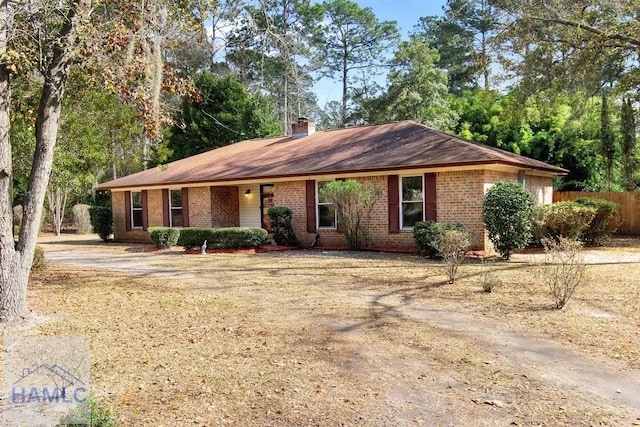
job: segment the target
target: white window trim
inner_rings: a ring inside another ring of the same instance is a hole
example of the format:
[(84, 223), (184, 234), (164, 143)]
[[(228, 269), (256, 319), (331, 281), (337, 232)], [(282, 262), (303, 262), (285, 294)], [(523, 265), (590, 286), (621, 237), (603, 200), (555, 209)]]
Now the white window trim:
[(422, 185), (422, 221), (426, 220), (425, 219), (425, 208), (426, 210), (425, 201), (425, 183), (424, 174), (419, 175), (401, 175), (398, 182), (399, 188), (399, 208), (400, 230), (403, 231), (411, 231), (415, 228), (412, 226), (404, 226), (403, 221), (404, 221), (403, 214), (403, 203), (404, 205), (403, 195), (402, 182), (403, 178), (407, 178), (420, 176)]
[(335, 222), (334, 220), (335, 226), (332, 227), (320, 226), (319, 221), (320, 223), (320, 215), (319, 208), (322, 204), (323, 206), (328, 205), (335, 205), (332, 203), (319, 203), (319, 186), (320, 182), (335, 182), (335, 178), (330, 180), (315, 180), (316, 186), (316, 198), (315, 202), (316, 216), (316, 229), (321, 230), (337, 230), (337, 212), (334, 207)]
[[(173, 227), (173, 220), (172, 209), (175, 208), (179, 208), (176, 206), (172, 206), (172, 201), (171, 192), (173, 191), (177, 191), (181, 192), (183, 188), (175, 188), (167, 190), (169, 191), (168, 203), (169, 205), (169, 227)], [(183, 214), (182, 197), (182, 193), (181, 196), (181, 204), (180, 208)], [(184, 224), (184, 220), (183, 218), (183, 222)], [(181, 227), (183, 226), (178, 226)]]
[[(134, 211), (138, 211), (138, 210), (142, 213), (143, 209), (142, 208), (142, 191), (131, 191), (130, 194), (130, 213), (131, 228), (134, 229), (143, 229), (144, 225), (144, 219), (143, 222), (140, 226), (136, 226), (134, 223)], [(135, 193), (140, 193), (141, 206), (139, 208), (135, 207), (134, 208), (133, 198), (133, 194)]]

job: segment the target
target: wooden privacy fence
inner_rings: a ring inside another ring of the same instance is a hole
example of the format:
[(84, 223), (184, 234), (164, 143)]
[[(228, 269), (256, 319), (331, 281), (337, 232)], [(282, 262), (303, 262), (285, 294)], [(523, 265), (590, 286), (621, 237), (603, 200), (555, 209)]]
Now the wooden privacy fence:
[(622, 223), (615, 234), (640, 234), (640, 192), (553, 192), (553, 202), (573, 200), (580, 198), (589, 197), (604, 199), (617, 203), (621, 205)]

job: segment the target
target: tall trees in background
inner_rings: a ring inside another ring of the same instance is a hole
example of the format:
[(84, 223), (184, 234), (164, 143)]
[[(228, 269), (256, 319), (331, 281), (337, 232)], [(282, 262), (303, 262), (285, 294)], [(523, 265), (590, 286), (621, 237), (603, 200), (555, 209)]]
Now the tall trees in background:
[(320, 75), (339, 80), (342, 86), (341, 101), (341, 125), (348, 125), (350, 112), (349, 105), (350, 96), (356, 85), (356, 75), (359, 71), (366, 70), (366, 75), (370, 78), (381, 70), (387, 63), (385, 54), (394, 47), (400, 38), (396, 23), (391, 21), (379, 21), (370, 8), (362, 8), (356, 3), (349, 0), (330, 0), (321, 4), (322, 16), (320, 23), (320, 31), (316, 34), (315, 59)]
[(637, 133), (636, 114), (631, 100), (627, 98), (622, 100), (621, 113), (621, 146), (623, 177), (623, 182), (624, 188), (628, 191), (632, 191), (638, 188), (635, 182), (635, 177), (637, 170), (638, 163), (637, 158), (637, 146), (636, 148)]
[(310, 65), (310, 38), (318, 19), (318, 7), (311, 7), (309, 0), (265, 0), (256, 5), (246, 5), (234, 29), (229, 36), (226, 57), (232, 72), (252, 91), (264, 91), (275, 104), (281, 118), (283, 129), (288, 130), (294, 118), (308, 114), (315, 107), (315, 97), (311, 91), (312, 79)]
[(604, 160), (607, 186), (608, 191), (611, 191), (611, 187), (613, 178), (613, 172), (616, 154), (616, 142), (611, 123), (611, 119), (609, 111), (607, 91), (603, 91), (602, 96), (600, 127), (600, 149)]
[(169, 160), (176, 160), (242, 140), (270, 136), (282, 135), (283, 128), (269, 99), (260, 93), (250, 94), (234, 76), (217, 77), (208, 71), (195, 77), (195, 84), (201, 96), (200, 102), (184, 102), (181, 113), (175, 115), (176, 124), (172, 129), (167, 144), (171, 152)]
[(435, 66), (438, 61), (438, 55), (437, 51), (418, 38), (414, 38), (409, 42), (401, 42), (391, 64), (391, 70), (388, 76), (389, 85), (384, 94), (370, 102), (370, 122), (378, 122), (400, 120), (413, 120), (441, 130), (450, 130), (454, 128), (457, 122), (457, 114), (452, 107), (450, 96), (448, 92), (446, 73)]
[(605, 83), (615, 83), (622, 89), (636, 89), (640, 80), (639, 66), (640, 62), (640, 22), (637, 18), (637, 2), (630, 0), (595, 0), (588, 2), (532, 1), (492, 0), (499, 10), (504, 30), (498, 39), (502, 48), (510, 51), (512, 56), (519, 55), (518, 60), (511, 58), (505, 65), (528, 84), (531, 92), (539, 87), (552, 85), (570, 91), (584, 89), (590, 94), (596, 94)]

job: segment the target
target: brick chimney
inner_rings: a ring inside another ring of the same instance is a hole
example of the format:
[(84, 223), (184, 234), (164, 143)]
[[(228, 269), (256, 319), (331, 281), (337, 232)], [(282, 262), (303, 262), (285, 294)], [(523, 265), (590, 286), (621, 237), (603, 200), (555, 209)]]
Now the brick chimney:
[(297, 122), (292, 124), (292, 133), (291, 137), (295, 139), (305, 137), (310, 135), (315, 132), (315, 123), (311, 120), (305, 117), (298, 117)]

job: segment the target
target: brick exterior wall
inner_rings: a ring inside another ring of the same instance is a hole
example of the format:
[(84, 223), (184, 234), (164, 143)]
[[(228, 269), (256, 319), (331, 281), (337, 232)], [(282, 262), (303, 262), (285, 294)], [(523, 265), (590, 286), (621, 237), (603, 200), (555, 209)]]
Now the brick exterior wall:
[(114, 233), (114, 240), (118, 241), (135, 242), (149, 242), (148, 232), (141, 229), (133, 229), (129, 231), (126, 230), (126, 216), (131, 213), (126, 212), (125, 197), (125, 191), (118, 191), (116, 192), (112, 192), (112, 209)]
[(533, 195), (535, 200), (537, 204), (549, 204), (553, 203), (553, 182), (552, 178), (536, 176), (526, 176), (525, 181), (525, 185), (528, 191)]
[(210, 187), (209, 207), (210, 211), (210, 225), (217, 227), (232, 227), (239, 226), (239, 191), (237, 186), (220, 186), (216, 187)]
[[(460, 222), (470, 230), (476, 239), (476, 248), (492, 250), (482, 223), (482, 201), (487, 190), (497, 181), (514, 181), (518, 179), (517, 173), (480, 170), (472, 171), (439, 172), (436, 176), (437, 220), (441, 222)], [(215, 187), (193, 187), (189, 189), (189, 214), (191, 226), (239, 226), (239, 192), (237, 186), (219, 186)], [(357, 178), (361, 182), (369, 182), (380, 190), (378, 201), (371, 212), (370, 233), (371, 248), (407, 247), (415, 247), (412, 231), (389, 232), (387, 175)], [(306, 204), (306, 189), (304, 180), (297, 181), (275, 182), (274, 187), (274, 205), (288, 207), (293, 211), (292, 224), (295, 233), (303, 245), (309, 245), (314, 241), (315, 233), (307, 233)], [(139, 229), (126, 232), (125, 191), (114, 191), (112, 195), (114, 222), (114, 232), (116, 240), (134, 242), (148, 242), (148, 233)], [(526, 176), (526, 187), (534, 196), (537, 203), (550, 203), (552, 199), (552, 177)], [(148, 190), (148, 227), (163, 225), (162, 190)], [(326, 247), (346, 247), (344, 236), (336, 230), (317, 230), (321, 237), (320, 245)]]
[(484, 170), (472, 171), (446, 172), (438, 173), (436, 178), (437, 196), (437, 222), (457, 222), (463, 224), (473, 235), (475, 247), (482, 248), (484, 240), (484, 228), (482, 218), (482, 213)]
[(162, 194), (162, 190), (148, 190), (147, 196), (148, 200), (148, 227), (154, 227), (163, 226), (163, 217)]
[(193, 187), (188, 188), (189, 218), (189, 227), (210, 227), (212, 224), (211, 208), (210, 191), (210, 187)]

